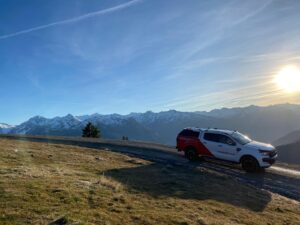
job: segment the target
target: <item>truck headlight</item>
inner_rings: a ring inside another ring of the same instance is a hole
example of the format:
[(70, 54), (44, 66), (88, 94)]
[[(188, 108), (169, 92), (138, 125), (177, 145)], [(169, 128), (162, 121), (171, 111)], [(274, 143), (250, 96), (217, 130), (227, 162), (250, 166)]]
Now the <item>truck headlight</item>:
[(264, 150), (259, 150), (260, 153), (265, 156), (269, 156), (270, 155), (270, 151)]

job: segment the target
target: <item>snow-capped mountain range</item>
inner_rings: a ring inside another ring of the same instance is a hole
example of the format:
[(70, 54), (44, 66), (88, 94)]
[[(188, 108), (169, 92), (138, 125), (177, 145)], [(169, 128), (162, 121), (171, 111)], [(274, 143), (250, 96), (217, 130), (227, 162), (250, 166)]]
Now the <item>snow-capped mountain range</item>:
[(80, 136), (83, 128), (87, 122), (91, 122), (100, 128), (103, 138), (119, 139), (123, 136), (127, 136), (131, 139), (149, 141), (153, 141), (161, 143), (174, 144), (177, 134), (182, 128), (190, 126), (205, 127), (213, 127), (233, 129), (237, 129), (258, 140), (271, 142), (295, 130), (300, 130), (300, 105), (290, 104), (281, 104), (264, 107), (254, 106), (235, 108), (228, 108), (216, 109), (209, 112), (182, 112), (171, 110), (157, 113), (149, 111), (144, 113), (133, 113), (126, 115), (113, 114), (107, 115), (96, 114), (88, 115), (76, 116), (69, 114), (63, 117), (57, 117), (49, 119), (41, 116), (36, 116), (21, 124), (16, 126), (12, 126), (2, 123), (0, 125), (0, 133), (39, 135), (74, 136)]
[(1, 134), (6, 134), (10, 132), (13, 127), (14, 129), (14, 126), (6, 124), (7, 123), (0, 123), (0, 134), (3, 133)]
[(0, 128), (2, 129), (6, 129), (14, 127), (13, 126), (3, 123), (0, 123)]

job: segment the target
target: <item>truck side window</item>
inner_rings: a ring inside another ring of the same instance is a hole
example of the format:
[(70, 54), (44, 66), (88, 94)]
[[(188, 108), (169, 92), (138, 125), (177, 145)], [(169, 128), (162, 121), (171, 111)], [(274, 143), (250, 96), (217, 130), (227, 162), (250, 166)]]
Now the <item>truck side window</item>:
[(219, 142), (225, 144), (234, 146), (235, 144), (235, 142), (228, 137), (224, 135), (221, 135), (220, 133), (219, 138)]
[(204, 135), (204, 139), (208, 141), (216, 142), (225, 144), (230, 145), (235, 145), (235, 144), (230, 138), (225, 135), (212, 133), (205, 133)]
[(220, 135), (213, 133), (205, 133), (204, 135), (204, 139), (208, 141), (217, 142), (219, 142), (219, 137), (218, 136)]

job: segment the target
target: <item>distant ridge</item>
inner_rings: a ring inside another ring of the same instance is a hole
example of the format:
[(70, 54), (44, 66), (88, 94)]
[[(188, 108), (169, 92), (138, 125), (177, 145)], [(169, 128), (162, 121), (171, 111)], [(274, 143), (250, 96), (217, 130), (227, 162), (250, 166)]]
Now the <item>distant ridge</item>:
[(297, 142), (291, 143), (286, 145), (282, 145), (277, 147), (279, 154), (278, 160), (279, 160), (286, 163), (292, 164), (296, 164), (300, 165), (300, 140)]
[(296, 130), (298, 131), (294, 131), (278, 139), (271, 143), (274, 145), (277, 146), (281, 145), (285, 145), (297, 142), (300, 142), (300, 130)]
[(21, 124), (13, 127), (0, 128), (0, 133), (39, 135), (72, 136), (81, 136), (81, 130), (89, 120), (101, 129), (103, 137), (114, 139), (121, 139), (122, 136), (127, 136), (132, 140), (152, 141), (165, 144), (175, 144), (176, 135), (182, 128), (190, 126), (227, 128), (230, 129), (236, 129), (244, 133), (257, 140), (268, 142), (272, 142), (292, 132), (300, 129), (300, 105), (292, 104), (278, 104), (264, 107), (251, 105), (246, 107), (216, 109), (208, 112), (203, 111), (199, 112), (182, 112), (174, 110), (165, 111), (156, 113), (157, 112), (148, 111), (144, 113), (131, 113), (127, 115), (114, 114), (104, 115), (98, 114), (75, 116), (71, 114), (61, 117), (55, 117), (50, 119), (40, 116), (33, 117)]

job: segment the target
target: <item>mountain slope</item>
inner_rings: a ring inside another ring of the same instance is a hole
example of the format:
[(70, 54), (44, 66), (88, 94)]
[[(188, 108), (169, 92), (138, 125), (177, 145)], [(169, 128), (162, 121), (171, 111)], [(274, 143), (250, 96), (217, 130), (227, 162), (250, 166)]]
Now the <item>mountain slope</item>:
[[(263, 141), (271, 142), (275, 140), (292, 131), (300, 129), (300, 105), (284, 104), (276, 105), (265, 107), (251, 106), (243, 108), (236, 108), (232, 109), (233, 114), (222, 119), (220, 127), (223, 127), (231, 129), (237, 129), (247, 134), (253, 138)], [(222, 114), (222, 110), (220, 110), (219, 114)], [(226, 108), (226, 114), (228, 111)]]
[(273, 142), (273, 145), (277, 146), (281, 145), (285, 145), (294, 143), (300, 141), (300, 130), (296, 131), (294, 131), (278, 139)]
[(87, 123), (91, 122), (101, 129), (102, 136), (106, 138), (119, 139), (123, 136), (128, 136), (138, 140), (157, 141), (158, 139), (153, 131), (144, 126), (131, 118), (124, 118), (116, 114), (112, 115), (104, 115), (94, 114), (90, 116), (76, 117), (70, 114), (64, 117), (56, 117), (52, 119), (49, 119), (39, 116), (34, 117), (23, 123), (11, 129), (9, 133), (16, 134), (38, 135), (69, 136), (81, 136), (82, 130)]
[(21, 124), (20, 125), (13, 128), (10, 133), (17, 134), (41, 135), (61, 135), (70, 136), (74, 135), (75, 136), (79, 134), (79, 129), (81, 125), (81, 121), (75, 117), (69, 114), (67, 116), (63, 117), (56, 117), (52, 119), (48, 119), (40, 116), (36, 116)]
[(279, 153), (278, 156), (278, 160), (287, 163), (296, 164), (300, 165), (300, 141), (293, 143), (276, 147)]
[(138, 120), (150, 129), (154, 131), (159, 138), (159, 142), (164, 143), (171, 144), (175, 144), (175, 140), (177, 135), (183, 128), (192, 126), (203, 127), (215, 127), (218, 123), (222, 123), (220, 119), (207, 116), (196, 113), (186, 112), (180, 112), (173, 110), (162, 112), (158, 113), (148, 112), (139, 116)]

